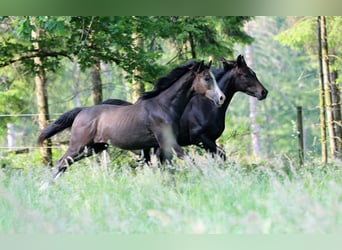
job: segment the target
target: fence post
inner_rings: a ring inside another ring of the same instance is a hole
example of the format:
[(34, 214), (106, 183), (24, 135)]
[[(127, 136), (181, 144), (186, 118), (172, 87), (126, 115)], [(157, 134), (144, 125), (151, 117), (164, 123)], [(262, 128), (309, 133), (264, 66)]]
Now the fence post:
[(304, 148), (303, 131), (303, 125), (302, 112), (302, 108), (301, 106), (297, 106), (297, 132), (298, 136), (299, 154), (299, 161), (300, 165), (303, 165), (304, 161)]
[(15, 147), (15, 136), (13, 123), (7, 123), (7, 142), (9, 150), (14, 147)]

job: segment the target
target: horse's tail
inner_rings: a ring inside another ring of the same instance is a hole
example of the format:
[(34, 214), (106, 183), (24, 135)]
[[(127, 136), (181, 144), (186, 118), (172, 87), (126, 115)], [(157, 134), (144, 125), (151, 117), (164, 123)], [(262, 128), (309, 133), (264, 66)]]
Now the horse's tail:
[(48, 125), (41, 133), (38, 138), (38, 144), (42, 144), (43, 141), (64, 130), (67, 128), (71, 127), (76, 117), (84, 108), (82, 107), (78, 107), (66, 112), (59, 117), (56, 121)]

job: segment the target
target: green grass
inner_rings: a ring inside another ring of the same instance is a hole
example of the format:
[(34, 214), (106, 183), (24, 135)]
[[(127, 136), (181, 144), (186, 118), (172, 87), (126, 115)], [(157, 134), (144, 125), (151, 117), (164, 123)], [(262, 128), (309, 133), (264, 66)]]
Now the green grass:
[(342, 232), (342, 180), (341, 167), (338, 163), (328, 166), (322, 166), (318, 163), (312, 162), (303, 167), (296, 167), (293, 162), (280, 158), (255, 164), (239, 163), (240, 159), (229, 158), (225, 163), (208, 157), (196, 155), (194, 162), (177, 160), (174, 164), (162, 170), (155, 167), (148, 167), (133, 169), (127, 163), (120, 165), (113, 164), (104, 170), (94, 158), (75, 164), (55, 183), (44, 191), (39, 191), (40, 185), (51, 176), (47, 169), (27, 165), (25, 169), (17, 169), (5, 168), (0, 171), (0, 233), (96, 233), (101, 232), (122, 233), (210, 233), (250, 234), (336, 233)]

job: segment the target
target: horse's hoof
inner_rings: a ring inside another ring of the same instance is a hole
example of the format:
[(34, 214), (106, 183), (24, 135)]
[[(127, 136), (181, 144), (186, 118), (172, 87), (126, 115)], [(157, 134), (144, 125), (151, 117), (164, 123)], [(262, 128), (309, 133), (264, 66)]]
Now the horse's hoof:
[(49, 186), (49, 182), (45, 182), (40, 186), (39, 191), (45, 191)]

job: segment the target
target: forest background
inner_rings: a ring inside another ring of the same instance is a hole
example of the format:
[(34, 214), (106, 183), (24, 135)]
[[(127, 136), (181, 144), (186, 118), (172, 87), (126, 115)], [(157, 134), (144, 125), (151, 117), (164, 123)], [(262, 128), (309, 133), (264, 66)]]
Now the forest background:
[[(296, 114), (296, 106), (303, 106), (305, 157), (315, 159), (321, 156), (319, 93), (320, 89), (317, 32), (317, 17), (79, 17), (1, 17), (0, 22), (0, 89), (0, 129), (1, 161), (6, 164), (9, 148), (15, 150), (28, 150), (37, 159), (42, 159), (46, 165), (49, 161), (52, 154), (54, 160), (59, 156), (62, 142), (67, 140), (67, 133), (48, 143), (43, 151), (39, 151), (35, 143), (40, 130), (49, 122), (57, 118), (60, 114), (77, 106), (89, 106), (109, 98), (117, 98), (133, 101), (144, 91), (151, 89), (154, 81), (175, 66), (193, 58), (206, 60), (210, 57), (214, 59), (215, 67), (220, 66), (219, 59), (223, 57), (233, 60), (239, 54), (251, 53), (248, 62), (269, 92), (268, 98), (260, 103), (238, 92), (228, 110), (225, 132), (218, 142), (227, 152), (230, 157), (236, 155), (242, 158), (251, 158), (251, 152), (256, 152), (254, 157), (265, 158), (281, 155), (291, 158), (298, 158)], [(341, 63), (340, 54), (341, 46), (341, 17), (327, 17), (327, 28), (331, 68), (338, 72)], [(255, 150), (252, 140), (255, 126), (261, 151)], [(257, 107), (257, 115), (251, 117), (250, 112), (253, 105)], [(337, 74), (336, 83), (340, 81)], [(53, 151), (45, 150), (52, 147)]]

